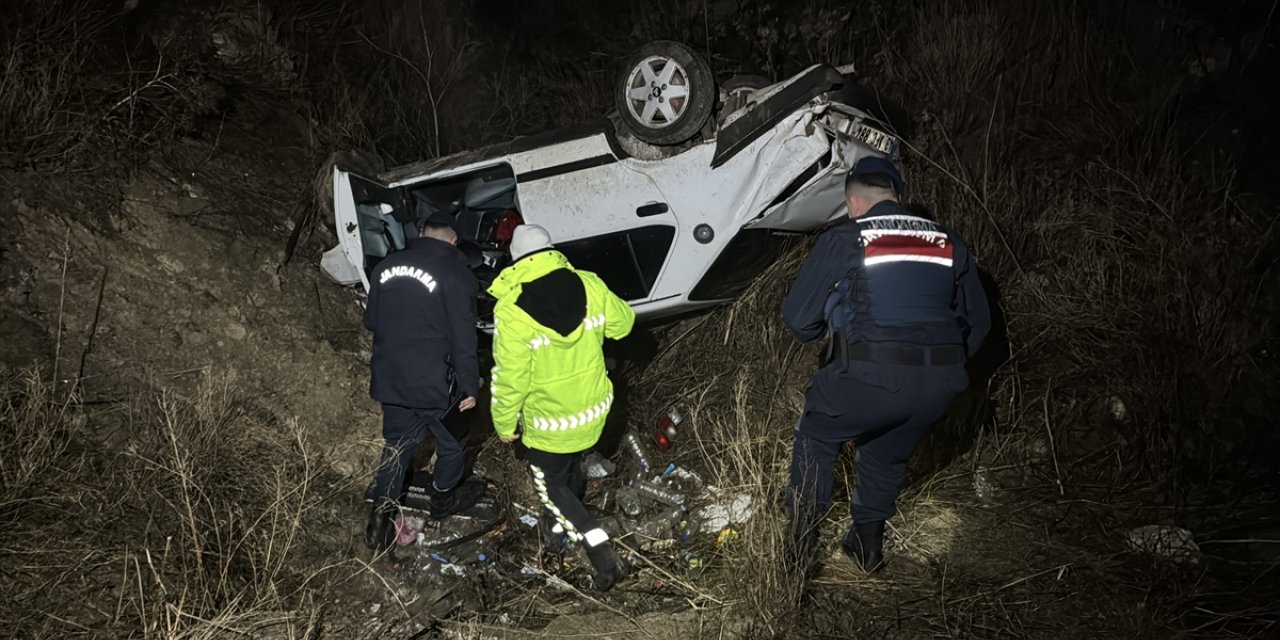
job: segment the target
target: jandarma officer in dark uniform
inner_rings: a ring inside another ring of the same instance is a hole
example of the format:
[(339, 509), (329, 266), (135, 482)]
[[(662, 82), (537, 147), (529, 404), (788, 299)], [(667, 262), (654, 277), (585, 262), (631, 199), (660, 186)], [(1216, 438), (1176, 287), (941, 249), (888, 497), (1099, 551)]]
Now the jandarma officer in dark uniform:
[(818, 523), (830, 507), (834, 465), (845, 442), (854, 443), (857, 484), (852, 496), (852, 526), (843, 534), (842, 549), (868, 573), (881, 568), (884, 524), (894, 513), (908, 458), (921, 437), (968, 385), (965, 363), (978, 349), (990, 329), (990, 312), (976, 266), (964, 242), (951, 231), (902, 207), (903, 180), (892, 161), (870, 156), (859, 161), (846, 177), (845, 192), (850, 219), (822, 233), (783, 302), (783, 318), (802, 343), (829, 336), (831, 341), (827, 362), (816, 372), (807, 391), (804, 413), (794, 433), (793, 458), (785, 506), (791, 515), (799, 562), (812, 562), (818, 539)]
[(363, 325), (373, 333), (370, 396), (382, 403), (384, 447), (372, 488), (373, 506), (366, 529), (366, 545), (379, 552), (391, 548), (395, 534), (394, 520), (408, 467), (429, 431), (436, 439), (436, 455), (430, 509), (433, 518), (442, 518), (472, 507), (483, 492), (483, 483), (462, 483), (466, 434), (452, 434), (441, 421), (456, 400), (461, 411), (473, 409), (480, 385), (474, 303), (479, 284), (457, 247), (458, 236), (446, 214), (424, 221), (419, 236), (379, 262), (372, 276)]

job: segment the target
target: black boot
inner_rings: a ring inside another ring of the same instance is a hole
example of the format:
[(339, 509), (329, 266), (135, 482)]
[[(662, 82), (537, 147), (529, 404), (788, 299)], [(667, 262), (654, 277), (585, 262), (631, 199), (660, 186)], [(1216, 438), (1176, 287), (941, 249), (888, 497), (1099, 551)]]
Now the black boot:
[(593, 582), (593, 589), (599, 592), (607, 591), (624, 578), (625, 574), (621, 559), (617, 554), (610, 542), (605, 541), (595, 546), (587, 546), (585, 551), (595, 571)]
[(383, 499), (375, 504), (370, 512), (365, 531), (365, 542), (367, 547), (379, 554), (388, 552), (394, 546), (396, 535), (395, 519), (398, 513), (398, 506), (393, 500)]
[(544, 510), (539, 517), (538, 528), (544, 549), (549, 553), (557, 555), (564, 553), (567, 541), (567, 537), (562, 527), (558, 533), (556, 529), (559, 525), (555, 517), (549, 512)]
[(439, 520), (466, 511), (475, 505), (485, 493), (485, 485), (483, 481), (473, 480), (467, 480), (447, 491), (437, 491), (433, 484), (431, 488), (432, 492), (429, 507), (430, 516), (434, 519)]
[(883, 567), (883, 537), (885, 526), (884, 520), (862, 524), (855, 524), (846, 531), (841, 541), (842, 550), (861, 567), (867, 574), (879, 572)]

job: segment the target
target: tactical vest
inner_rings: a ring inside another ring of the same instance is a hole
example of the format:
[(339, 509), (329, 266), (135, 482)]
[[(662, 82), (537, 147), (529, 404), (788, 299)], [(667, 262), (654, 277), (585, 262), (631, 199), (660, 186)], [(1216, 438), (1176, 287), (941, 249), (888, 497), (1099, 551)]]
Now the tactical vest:
[(926, 345), (963, 344), (957, 316), (953, 309), (956, 275), (953, 242), (944, 228), (928, 219), (905, 213), (857, 218), (859, 245), (854, 262), (829, 290), (823, 314), (831, 338), (826, 361), (836, 358), (850, 344), (860, 342), (891, 342)]

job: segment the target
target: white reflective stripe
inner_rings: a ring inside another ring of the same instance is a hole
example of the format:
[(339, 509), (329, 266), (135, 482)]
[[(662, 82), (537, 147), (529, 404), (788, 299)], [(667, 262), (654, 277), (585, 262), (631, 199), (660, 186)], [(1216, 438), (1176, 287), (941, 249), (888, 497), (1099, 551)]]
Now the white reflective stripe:
[(591, 330), (597, 329), (603, 327), (605, 323), (605, 316), (602, 314), (598, 314), (593, 316), (588, 316), (584, 318), (583, 323), (586, 329)]
[(537, 337), (530, 341), (529, 348), (533, 350), (536, 350), (551, 344), (550, 340), (547, 336), (543, 335)]
[(868, 240), (872, 240), (887, 236), (900, 236), (918, 238), (932, 241), (945, 240), (949, 238), (945, 232), (939, 231), (916, 230), (910, 229), (863, 229), (861, 232), (861, 237)]
[(589, 546), (594, 547), (610, 539), (607, 534), (602, 528), (595, 528), (585, 533), (585, 541)]
[(577, 541), (583, 538), (582, 534), (576, 531), (571, 521), (568, 520), (550, 497), (545, 479), (545, 473), (535, 465), (529, 464), (530, 468), (533, 472), (535, 487), (540, 499), (544, 505), (551, 512), (557, 523), (552, 531), (557, 533), (564, 532), (572, 540)]
[(917, 262), (935, 264), (951, 267), (953, 264), (953, 259), (931, 256), (926, 256), (905, 254), (903, 255), (889, 255), (869, 257), (864, 260), (865, 266), (896, 262)]
[(606, 415), (615, 397), (611, 394), (602, 401), (582, 411), (567, 417), (551, 418), (534, 418), (532, 422), (535, 428), (541, 430), (564, 431), (590, 425)]

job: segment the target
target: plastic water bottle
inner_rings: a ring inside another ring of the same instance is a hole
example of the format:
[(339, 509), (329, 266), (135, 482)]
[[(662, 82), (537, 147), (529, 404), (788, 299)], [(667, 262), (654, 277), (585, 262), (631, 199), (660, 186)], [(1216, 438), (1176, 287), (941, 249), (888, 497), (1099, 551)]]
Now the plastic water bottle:
[(634, 532), (644, 537), (656, 539), (668, 539), (672, 537), (672, 529), (684, 515), (684, 507), (674, 507), (635, 527)]
[(650, 482), (642, 480), (637, 480), (632, 482), (632, 486), (639, 495), (664, 504), (683, 507), (685, 503), (685, 496), (673, 489)]
[(702, 479), (697, 473), (685, 468), (677, 466), (675, 463), (670, 463), (661, 475), (664, 478), (670, 477), (691, 482), (700, 488), (703, 484)]
[(629, 432), (624, 436), (623, 441), (624, 445), (635, 459), (640, 467), (642, 472), (647, 472), (651, 469), (651, 465), (638, 438), (634, 434)]

